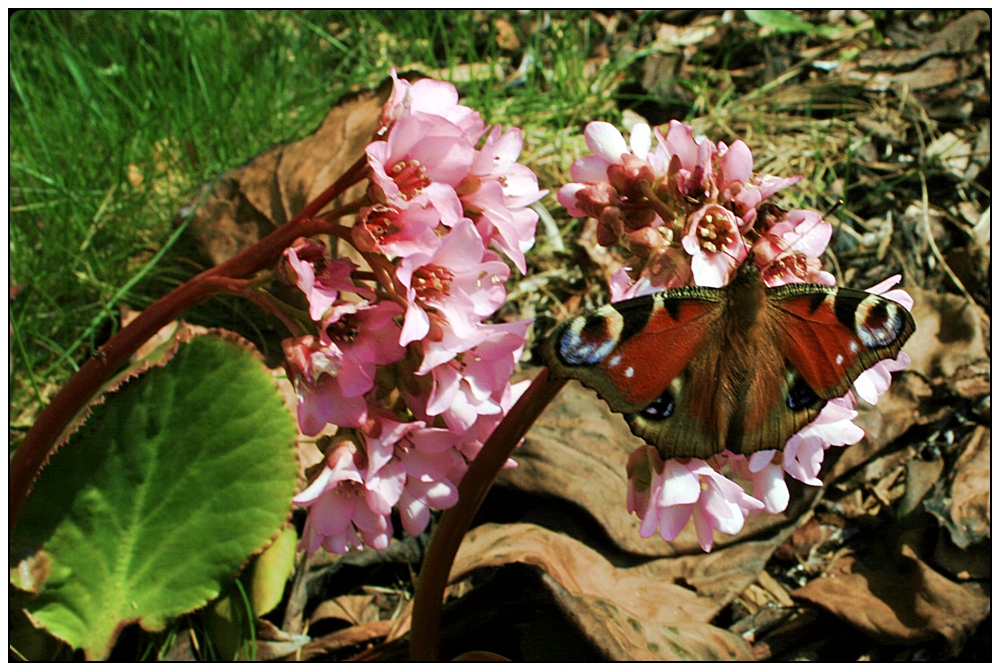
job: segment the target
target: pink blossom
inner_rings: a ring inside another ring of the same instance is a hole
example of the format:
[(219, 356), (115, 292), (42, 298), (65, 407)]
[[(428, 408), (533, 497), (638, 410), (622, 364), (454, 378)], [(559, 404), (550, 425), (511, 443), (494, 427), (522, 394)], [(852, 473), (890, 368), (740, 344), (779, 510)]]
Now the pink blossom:
[(430, 371), (433, 381), (432, 389), (427, 401), (426, 412), (429, 416), (441, 416), (449, 427), (459, 433), (468, 430), (480, 415), (495, 415), (501, 413), (500, 396), (507, 385), (524, 348), (526, 330), (530, 322), (523, 321), (506, 324), (482, 325), (475, 334), (473, 346), (444, 364), (433, 367)]
[(354, 244), (361, 252), (378, 252), (389, 258), (404, 257), (417, 253), (431, 254), (440, 244), (440, 240), (435, 230), (439, 222), (439, 215), (434, 208), (414, 207), (402, 209), (380, 204), (370, 207), (362, 208), (351, 231)]
[(824, 450), (831, 445), (849, 445), (857, 442), (864, 437), (864, 431), (851, 422), (857, 415), (852, 401), (847, 397), (830, 400), (815, 420), (790, 438), (784, 447), (782, 464), (785, 472), (806, 484), (820, 487), (823, 482), (817, 478), (824, 456)]
[(401, 423), (380, 412), (375, 426), (379, 431), (379, 437), (368, 437), (368, 448), (371, 461), (369, 470), (376, 474), (386, 472), (390, 475), (379, 478), (372, 476), (371, 480), (384, 485), (385, 490), (371, 507), (379, 513), (398, 503), (404, 528), (411, 535), (422, 533), (429, 519), (429, 508), (444, 509), (457, 503), (457, 485), (447, 478), (458, 462), (464, 462), (455, 447), (457, 436), (448, 429), (429, 427), (422, 421)]
[(581, 158), (571, 167), (571, 176), (577, 183), (566, 185), (560, 189), (557, 198), (568, 210), (571, 216), (591, 216), (599, 220), (598, 241), (606, 246), (616, 243), (624, 229), (635, 230), (647, 226), (659, 226), (662, 222), (643, 195), (643, 186), (651, 186), (658, 177), (649, 161), (657, 165), (656, 159), (649, 151), (651, 142), (648, 125), (639, 124), (634, 128), (629, 145), (613, 125), (603, 122), (590, 122), (585, 129), (585, 138), (594, 155)]
[(348, 552), (352, 547), (360, 551), (363, 547), (362, 542), (375, 549), (386, 549), (393, 533), (389, 516), (376, 513), (366, 503), (362, 475), (357, 463), (361, 457), (355, 445), (349, 441), (344, 441), (335, 447), (329, 454), (323, 469), (318, 476), (308, 487), (293, 498), (295, 504), (309, 510), (305, 530), (299, 547), (311, 553), (321, 546), (330, 551), (342, 554)]
[(475, 144), (486, 128), (478, 112), (468, 107), (459, 105), (457, 90), (452, 83), (426, 78), (413, 83), (403, 79), (399, 79), (394, 67), (390, 74), (393, 81), (393, 89), (383, 108), (379, 135), (384, 135), (394, 123), (407, 114), (423, 117), (440, 117), (457, 127), (470, 144)]
[(753, 247), (756, 262), (763, 269), (762, 278), (768, 286), (778, 286), (789, 283), (806, 282), (823, 284), (831, 286), (836, 283), (833, 275), (821, 269), (820, 259), (832, 235), (832, 225), (822, 220), (818, 212), (807, 210), (792, 210), (787, 212), (784, 219), (771, 227)]
[[(451, 474), (460, 464), (464, 475), (464, 460), (453, 446), (442, 451), (431, 453), (423, 450), (415, 437), (413, 445), (400, 459), (407, 473), (406, 486), (402, 493), (399, 507), (401, 521), (406, 532), (415, 536), (424, 531), (429, 521), (431, 509), (443, 510), (454, 506), (458, 501), (458, 489), (457, 480), (451, 480)], [(455, 441), (452, 433), (450, 442)]]
[(285, 366), (296, 393), (299, 427), (305, 435), (318, 435), (328, 423), (349, 427), (362, 426), (367, 416), (366, 404), (360, 393), (352, 396), (345, 396), (338, 382), (338, 376), (343, 366), (343, 353), (335, 347), (324, 344), (314, 336), (305, 336), (295, 339), (285, 339), (282, 344), (285, 354)]
[(765, 511), (772, 514), (780, 513), (786, 509), (789, 501), (789, 491), (784, 479), (784, 471), (780, 464), (775, 462), (775, 456), (778, 450), (765, 450), (754, 453), (748, 457), (731, 453), (726, 450), (725, 454), (731, 467), (742, 479), (750, 481), (753, 487), (753, 497), (763, 503)]
[(400, 329), (393, 320), (403, 312), (403, 308), (393, 301), (383, 301), (373, 305), (364, 301), (357, 303), (343, 303), (331, 308), (329, 316), (321, 325), (321, 342), (337, 349), (341, 354), (341, 369), (337, 374), (337, 382), (346, 397), (357, 397), (371, 390), (374, 385), (375, 369), (377, 365), (388, 365), (403, 358), (405, 350), (398, 342)]
[[(764, 504), (745, 493), (739, 485), (729, 480), (699, 459), (663, 461), (652, 446), (642, 446), (629, 459), (629, 510), (640, 515), (643, 521), (640, 527), (640, 536), (649, 538), (658, 528), (663, 539), (672, 541), (689, 520), (693, 517), (700, 545), (706, 553), (711, 550), (714, 530), (731, 535), (740, 531), (748, 514), (752, 511), (764, 509)], [(647, 492), (639, 491), (648, 481)]]
[(399, 344), (404, 345), (427, 336), (431, 329), (431, 314), (439, 327), (451, 329), (459, 338), (471, 336), (482, 318), (491, 314), (503, 304), (506, 294), (503, 284), (509, 276), (509, 268), (494, 255), (485, 251), (482, 239), (469, 219), (463, 219), (443, 240), (442, 245), (432, 254), (417, 253), (403, 259), (396, 271), (396, 276), (407, 292), (408, 305)]
[[(285, 249), (285, 258), (295, 274), (297, 286), (308, 298), (310, 318), (318, 322), (338, 298), (339, 292), (348, 291), (365, 295), (373, 295), (366, 289), (357, 287), (350, 281), (350, 276), (357, 266), (345, 259), (329, 260), (324, 248), (308, 241), (303, 241), (305, 248), (293, 246)], [(300, 258), (299, 251), (309, 253)]]
[(706, 205), (694, 213), (689, 218), (688, 231), (682, 240), (683, 249), (691, 255), (691, 268), (695, 283), (700, 286), (720, 287), (726, 284), (732, 271), (747, 255), (745, 244), (739, 233), (738, 223), (732, 212), (719, 205)]
[(517, 162), (524, 141), (521, 130), (514, 128), (503, 134), (499, 126), (494, 126), (478, 152), (469, 177), (458, 187), (466, 215), (474, 220), (483, 239), (506, 255), (522, 273), (526, 272), (525, 253), (532, 247), (538, 214), (528, 206), (543, 197), (548, 191), (539, 191), (537, 178), (531, 170)]
[[(508, 382), (499, 396), (498, 402), (502, 412), (495, 415), (480, 415), (473, 424), (457, 441), (457, 448), (469, 463), (475, 459), (486, 442), (500, 422), (509, 412), (513, 406), (530, 385), (531, 380), (525, 380), (512, 384)], [(512, 458), (508, 458), (503, 468), (513, 468), (517, 466), (517, 462)], [(464, 474), (464, 470), (459, 475)]]

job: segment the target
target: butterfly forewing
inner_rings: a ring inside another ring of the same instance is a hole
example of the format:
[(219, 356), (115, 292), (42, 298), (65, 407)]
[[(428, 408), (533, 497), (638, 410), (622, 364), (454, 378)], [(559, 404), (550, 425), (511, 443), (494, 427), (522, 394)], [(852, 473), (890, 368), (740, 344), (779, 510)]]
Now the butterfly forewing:
[(686, 288), (615, 303), (580, 315), (561, 324), (547, 341), (543, 353), (550, 370), (558, 376), (576, 379), (598, 393), (614, 411), (625, 413), (642, 411), (655, 402), (688, 365), (692, 356), (703, 344), (721, 311), (721, 290)]
[(783, 332), (783, 351), (790, 363), (819, 398), (829, 400), (844, 395), (862, 372), (882, 360), (897, 357), (903, 345), (915, 329), (912, 317), (901, 305), (877, 295), (858, 290), (814, 285), (796, 284), (771, 289), (774, 304), (780, 311), (781, 317), (777, 321)]

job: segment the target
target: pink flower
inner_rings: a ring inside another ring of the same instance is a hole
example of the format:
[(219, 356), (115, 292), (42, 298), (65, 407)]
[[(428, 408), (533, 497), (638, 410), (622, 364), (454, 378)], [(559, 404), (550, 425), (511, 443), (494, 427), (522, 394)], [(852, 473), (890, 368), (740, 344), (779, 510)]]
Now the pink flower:
[[(425, 530), (430, 518), (430, 509), (442, 510), (452, 507), (458, 502), (458, 492), (457, 477), (454, 482), (450, 476), (457, 466), (462, 466), (461, 473), (464, 474), (465, 461), (452, 445), (441, 451), (430, 453), (422, 449), (416, 436), (412, 446), (401, 458), (407, 474), (406, 486), (402, 493), (399, 506), (401, 522), (407, 533), (416, 536)], [(449, 445), (454, 442), (454, 434), (449, 433)]]
[(393, 80), (393, 89), (383, 108), (379, 135), (384, 135), (394, 123), (407, 114), (423, 117), (440, 117), (457, 127), (470, 144), (475, 144), (485, 130), (485, 126), (478, 112), (468, 107), (459, 105), (457, 89), (451, 83), (427, 78), (414, 83), (398, 78), (394, 67), (390, 73)]
[(689, 216), (688, 231), (682, 240), (683, 249), (691, 255), (691, 268), (695, 283), (700, 286), (721, 287), (727, 283), (731, 272), (747, 255), (745, 244), (739, 233), (738, 222), (732, 212), (719, 205), (706, 205)]
[(457, 487), (447, 476), (462, 459), (455, 447), (457, 436), (447, 429), (427, 427), (423, 421), (401, 423), (380, 412), (375, 427), (379, 432), (379, 437), (369, 436), (367, 443), (370, 459), (369, 470), (374, 474), (388, 473), (380, 477), (370, 476), (370, 481), (382, 486), (383, 491), (378, 497), (369, 496), (372, 509), (381, 512), (398, 503), (404, 528), (410, 535), (420, 535), (429, 521), (429, 508), (444, 509), (457, 503)]
[(818, 212), (807, 210), (792, 210), (786, 213), (785, 219), (773, 225), (753, 247), (757, 264), (763, 269), (762, 278), (768, 286), (778, 286), (790, 283), (802, 282), (817, 283), (831, 286), (837, 284), (833, 275), (821, 269), (820, 259), (832, 235), (832, 226), (827, 222), (821, 221), (821, 216)]
[(731, 467), (742, 479), (750, 481), (753, 487), (753, 497), (763, 503), (766, 512), (774, 514), (779, 513), (785, 510), (789, 501), (789, 491), (784, 479), (785, 472), (779, 463), (773, 463), (778, 450), (764, 450), (753, 454), (748, 457), (731, 453), (726, 450), (725, 454)]
[[(499, 396), (498, 402), (502, 412), (494, 415), (480, 415), (473, 424), (457, 441), (457, 448), (469, 463), (476, 458), (485, 443), (500, 422), (530, 385), (531, 380), (524, 380), (520, 382), (512, 384), (508, 382)], [(518, 465), (514, 459), (508, 458), (503, 468), (513, 468)]]
[[(369, 290), (355, 285), (350, 281), (350, 276), (357, 266), (345, 259), (329, 260), (324, 248), (314, 243), (300, 239), (297, 244), (285, 249), (285, 259), (295, 274), (297, 287), (306, 295), (309, 305), (310, 318), (316, 321), (322, 320), (324, 314), (338, 298), (339, 292), (348, 291), (364, 295), (373, 296)], [(299, 257), (299, 252), (303, 252), (303, 257)]]
[(375, 549), (386, 549), (393, 533), (389, 516), (376, 513), (366, 503), (362, 475), (357, 462), (363, 459), (354, 444), (349, 441), (344, 441), (335, 447), (328, 455), (325, 466), (319, 475), (308, 487), (293, 498), (293, 503), (309, 510), (306, 525), (300, 547), (311, 554), (321, 546), (332, 552), (343, 554), (354, 548), (361, 551), (364, 543)]
[[(650, 537), (658, 528), (663, 539), (672, 541), (689, 520), (693, 517), (700, 545), (706, 553), (711, 550), (714, 530), (731, 535), (740, 531), (748, 514), (752, 511), (763, 509), (765, 504), (745, 494), (740, 486), (726, 478), (699, 459), (663, 461), (652, 446), (642, 446), (629, 459), (629, 510), (638, 514), (643, 519), (639, 536)], [(645, 485), (647, 491), (640, 490)]]
[(817, 478), (823, 459), (825, 449), (832, 445), (849, 445), (857, 442), (864, 437), (864, 431), (851, 422), (858, 415), (850, 398), (843, 397), (829, 401), (815, 420), (790, 438), (783, 450), (782, 464), (785, 472), (804, 483), (815, 486), (822, 486), (822, 481)]
[(460, 185), (458, 190), (467, 216), (473, 219), (483, 239), (509, 257), (522, 274), (526, 272), (524, 253), (532, 247), (538, 214), (528, 206), (548, 193), (538, 189), (537, 178), (530, 169), (516, 162), (524, 143), (520, 129), (513, 128), (502, 135), (500, 126), (495, 126), (478, 152), (469, 177)]
[(526, 330), (530, 322), (522, 321), (508, 324), (482, 325), (475, 334), (473, 346), (449, 361), (430, 369), (433, 384), (426, 408), (427, 415), (432, 417), (440, 415), (449, 427), (459, 433), (468, 430), (480, 415), (495, 415), (501, 413), (500, 395), (508, 384), (525, 345)]
[(338, 382), (338, 377), (343, 365), (343, 354), (336, 348), (322, 343), (316, 336), (305, 336), (295, 339), (286, 339), (282, 343), (285, 353), (285, 366), (296, 393), (299, 427), (305, 435), (318, 435), (328, 423), (349, 427), (357, 427), (363, 424), (367, 415), (366, 403), (360, 394), (345, 397)]
[(503, 285), (509, 276), (509, 267), (485, 250), (482, 239), (469, 219), (462, 219), (443, 240), (442, 244), (433, 254), (417, 253), (403, 259), (396, 271), (396, 276), (407, 292), (408, 305), (399, 344), (404, 345), (427, 336), (431, 329), (431, 314), (440, 329), (451, 329), (458, 338), (470, 337), (474, 333), (479, 321), (499, 308), (507, 295)]
[(439, 215), (434, 208), (414, 207), (402, 209), (380, 204), (370, 207), (362, 208), (351, 231), (354, 244), (361, 252), (378, 252), (389, 258), (404, 257), (417, 253), (431, 254), (440, 244), (440, 240), (435, 231), (439, 223)]
[(341, 354), (341, 368), (337, 375), (337, 382), (344, 396), (354, 398), (366, 393), (374, 387), (375, 366), (391, 364), (403, 358), (406, 349), (398, 344), (400, 329), (393, 320), (403, 312), (401, 305), (391, 301), (385, 301), (372, 305), (363, 301), (358, 303), (342, 303), (330, 309), (328, 319), (321, 324), (321, 342), (337, 349)]

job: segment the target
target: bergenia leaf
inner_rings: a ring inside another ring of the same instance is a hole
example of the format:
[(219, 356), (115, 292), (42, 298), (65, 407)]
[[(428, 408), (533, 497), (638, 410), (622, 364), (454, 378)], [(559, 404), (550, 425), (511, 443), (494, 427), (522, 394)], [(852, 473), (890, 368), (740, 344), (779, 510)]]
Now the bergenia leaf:
[(263, 363), (247, 344), (214, 333), (183, 344), (167, 366), (153, 369), (127, 385), (95, 409), (87, 424), (51, 458), (28, 498), (11, 541), (11, 565), (23, 559), (48, 568), (27, 588), (37, 593), (26, 609), (33, 622), (95, 659), (106, 658), (122, 626), (134, 622), (151, 631), (162, 629), (171, 618), (199, 607), (214, 599), (252, 553), (261, 549), (287, 520), (296, 483), (295, 425)]

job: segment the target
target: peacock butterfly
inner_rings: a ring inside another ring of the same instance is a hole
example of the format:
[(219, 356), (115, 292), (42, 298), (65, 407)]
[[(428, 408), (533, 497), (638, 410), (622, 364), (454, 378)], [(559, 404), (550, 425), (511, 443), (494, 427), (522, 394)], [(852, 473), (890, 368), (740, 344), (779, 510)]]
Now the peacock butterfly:
[(913, 318), (903, 306), (877, 295), (854, 289), (802, 283), (767, 288), (751, 254), (737, 269), (734, 279), (722, 288), (686, 287), (626, 300), (583, 313), (560, 324), (543, 345), (543, 355), (551, 372), (558, 377), (575, 379), (597, 392), (614, 411), (623, 413), (634, 434), (656, 447), (664, 459), (694, 457), (705, 459), (726, 449), (744, 455), (767, 449), (781, 449), (790, 437), (814, 420), (829, 400), (845, 395), (861, 372), (882, 360), (896, 357), (915, 328)]

